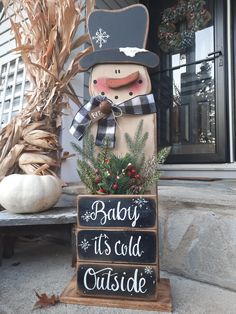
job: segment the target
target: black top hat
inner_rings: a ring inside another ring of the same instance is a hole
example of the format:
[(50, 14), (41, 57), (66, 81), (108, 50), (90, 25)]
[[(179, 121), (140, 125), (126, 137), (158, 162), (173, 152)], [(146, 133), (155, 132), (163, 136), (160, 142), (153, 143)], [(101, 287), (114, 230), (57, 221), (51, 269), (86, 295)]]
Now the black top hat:
[[(94, 51), (80, 59), (80, 65), (83, 69), (87, 69), (97, 64), (110, 63), (132, 63), (144, 65), (148, 67), (153, 67), (158, 66), (159, 58), (155, 53), (145, 50), (149, 21), (149, 17), (148, 12), (145, 6), (139, 4), (135, 5), (132, 5), (126, 8), (118, 10), (94, 10), (90, 15), (88, 19), (88, 27), (90, 36)], [(135, 52), (133, 56), (128, 53), (132, 50)]]

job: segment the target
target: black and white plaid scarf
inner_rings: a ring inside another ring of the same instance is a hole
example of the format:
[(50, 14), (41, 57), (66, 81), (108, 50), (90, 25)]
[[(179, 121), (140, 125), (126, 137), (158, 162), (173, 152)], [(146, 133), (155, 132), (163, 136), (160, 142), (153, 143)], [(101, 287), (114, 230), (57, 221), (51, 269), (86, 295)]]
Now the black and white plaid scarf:
[[(101, 146), (104, 144), (104, 139), (109, 137), (111, 147), (115, 147), (115, 139), (116, 117), (120, 116), (124, 114), (139, 115), (154, 113), (156, 112), (156, 107), (154, 97), (152, 93), (147, 95), (138, 96), (117, 105), (112, 103), (112, 112), (108, 115), (98, 121), (98, 127), (96, 139), (96, 145)], [(107, 99), (106, 97), (99, 95), (91, 98), (89, 102), (79, 109), (72, 122), (71, 126), (69, 130), (71, 134), (79, 140), (83, 138), (86, 130), (91, 123), (91, 119), (88, 113), (95, 107), (99, 106), (100, 102)]]

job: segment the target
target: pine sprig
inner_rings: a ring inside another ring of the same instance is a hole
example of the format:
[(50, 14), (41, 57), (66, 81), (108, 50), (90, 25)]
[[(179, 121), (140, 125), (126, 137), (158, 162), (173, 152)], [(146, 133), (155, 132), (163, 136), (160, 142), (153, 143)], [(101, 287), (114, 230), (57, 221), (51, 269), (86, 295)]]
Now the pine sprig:
[(100, 151), (97, 156), (97, 163), (103, 163), (110, 158), (111, 149), (110, 148), (110, 141), (109, 139), (105, 139), (102, 147)]
[(150, 187), (159, 180), (161, 173), (159, 167), (159, 163), (158, 165), (156, 156), (152, 156), (152, 158), (151, 158), (145, 162), (144, 166), (142, 169), (141, 173), (143, 177), (143, 184), (140, 189), (140, 194), (144, 193)]
[(170, 153), (171, 149), (171, 147), (165, 147), (161, 149), (158, 153), (156, 157), (157, 164), (163, 164)]
[(166, 147), (161, 150), (157, 155), (154, 155), (144, 163), (141, 173), (143, 177), (143, 185), (141, 191), (140, 189), (140, 194), (144, 193), (147, 189), (159, 180), (161, 175), (160, 166), (160, 164), (164, 163), (165, 159), (166, 159), (170, 152), (171, 147)]
[(123, 156), (119, 156), (115, 155), (110, 147), (110, 141), (106, 140), (98, 153), (96, 155), (95, 151), (94, 136), (87, 134), (84, 138), (84, 144), (82, 148), (74, 143), (72, 145), (76, 151), (80, 154), (80, 158), (77, 163), (77, 170), (81, 180), (86, 186), (92, 194), (144, 194), (153, 184), (159, 180), (161, 173), (159, 168), (159, 164), (163, 163), (169, 153), (170, 148), (163, 148), (158, 154), (153, 156), (147, 160), (145, 160), (144, 149), (148, 136), (147, 132), (143, 133), (143, 121), (141, 121), (138, 126), (133, 139), (126, 132), (125, 136), (129, 150), (130, 151)]
[(85, 185), (91, 192), (92, 194), (96, 194), (96, 186), (94, 183), (94, 169), (84, 160), (80, 160), (80, 158), (77, 162), (77, 171), (79, 175), (81, 180)]
[(136, 166), (143, 163), (145, 159), (145, 157), (144, 153), (143, 153), (146, 142), (148, 138), (148, 132), (145, 132), (143, 135), (143, 121), (142, 119), (139, 123), (133, 139), (131, 137), (128, 133), (125, 133), (125, 138), (128, 148), (130, 152), (133, 156), (135, 161)]
[(93, 164), (94, 163), (96, 159), (95, 154), (95, 142), (94, 137), (92, 134), (86, 133), (84, 137), (83, 146), (78, 145), (73, 142), (71, 144), (75, 151), (77, 151), (82, 158), (89, 161)]

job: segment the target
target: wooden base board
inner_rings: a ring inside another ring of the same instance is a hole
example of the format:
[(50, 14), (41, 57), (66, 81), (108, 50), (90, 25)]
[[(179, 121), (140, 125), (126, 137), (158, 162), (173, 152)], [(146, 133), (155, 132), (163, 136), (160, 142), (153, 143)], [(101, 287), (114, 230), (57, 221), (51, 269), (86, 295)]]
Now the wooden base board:
[(77, 304), (90, 306), (109, 307), (121, 308), (141, 310), (159, 311), (166, 312), (171, 312), (172, 310), (171, 290), (170, 283), (169, 279), (164, 278), (160, 279), (160, 283), (158, 285), (157, 300), (146, 301), (128, 300), (114, 299), (110, 298), (82, 297), (77, 295), (76, 288), (76, 277), (74, 276), (68, 285), (63, 292), (60, 297), (60, 301), (63, 303), (73, 304)]

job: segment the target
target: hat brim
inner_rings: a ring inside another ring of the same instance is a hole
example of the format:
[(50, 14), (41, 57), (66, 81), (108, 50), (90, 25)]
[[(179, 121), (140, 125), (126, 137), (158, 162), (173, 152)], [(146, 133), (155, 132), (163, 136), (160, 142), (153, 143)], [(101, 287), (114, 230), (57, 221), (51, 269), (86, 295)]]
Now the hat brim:
[(81, 68), (85, 70), (86, 70), (97, 64), (121, 63), (125, 63), (138, 64), (146, 66), (152, 68), (156, 67), (159, 63), (159, 56), (154, 53), (150, 51), (140, 52), (136, 53), (134, 57), (130, 57), (125, 54), (118, 49), (105, 49), (107, 50), (95, 51), (81, 58), (79, 62)]

